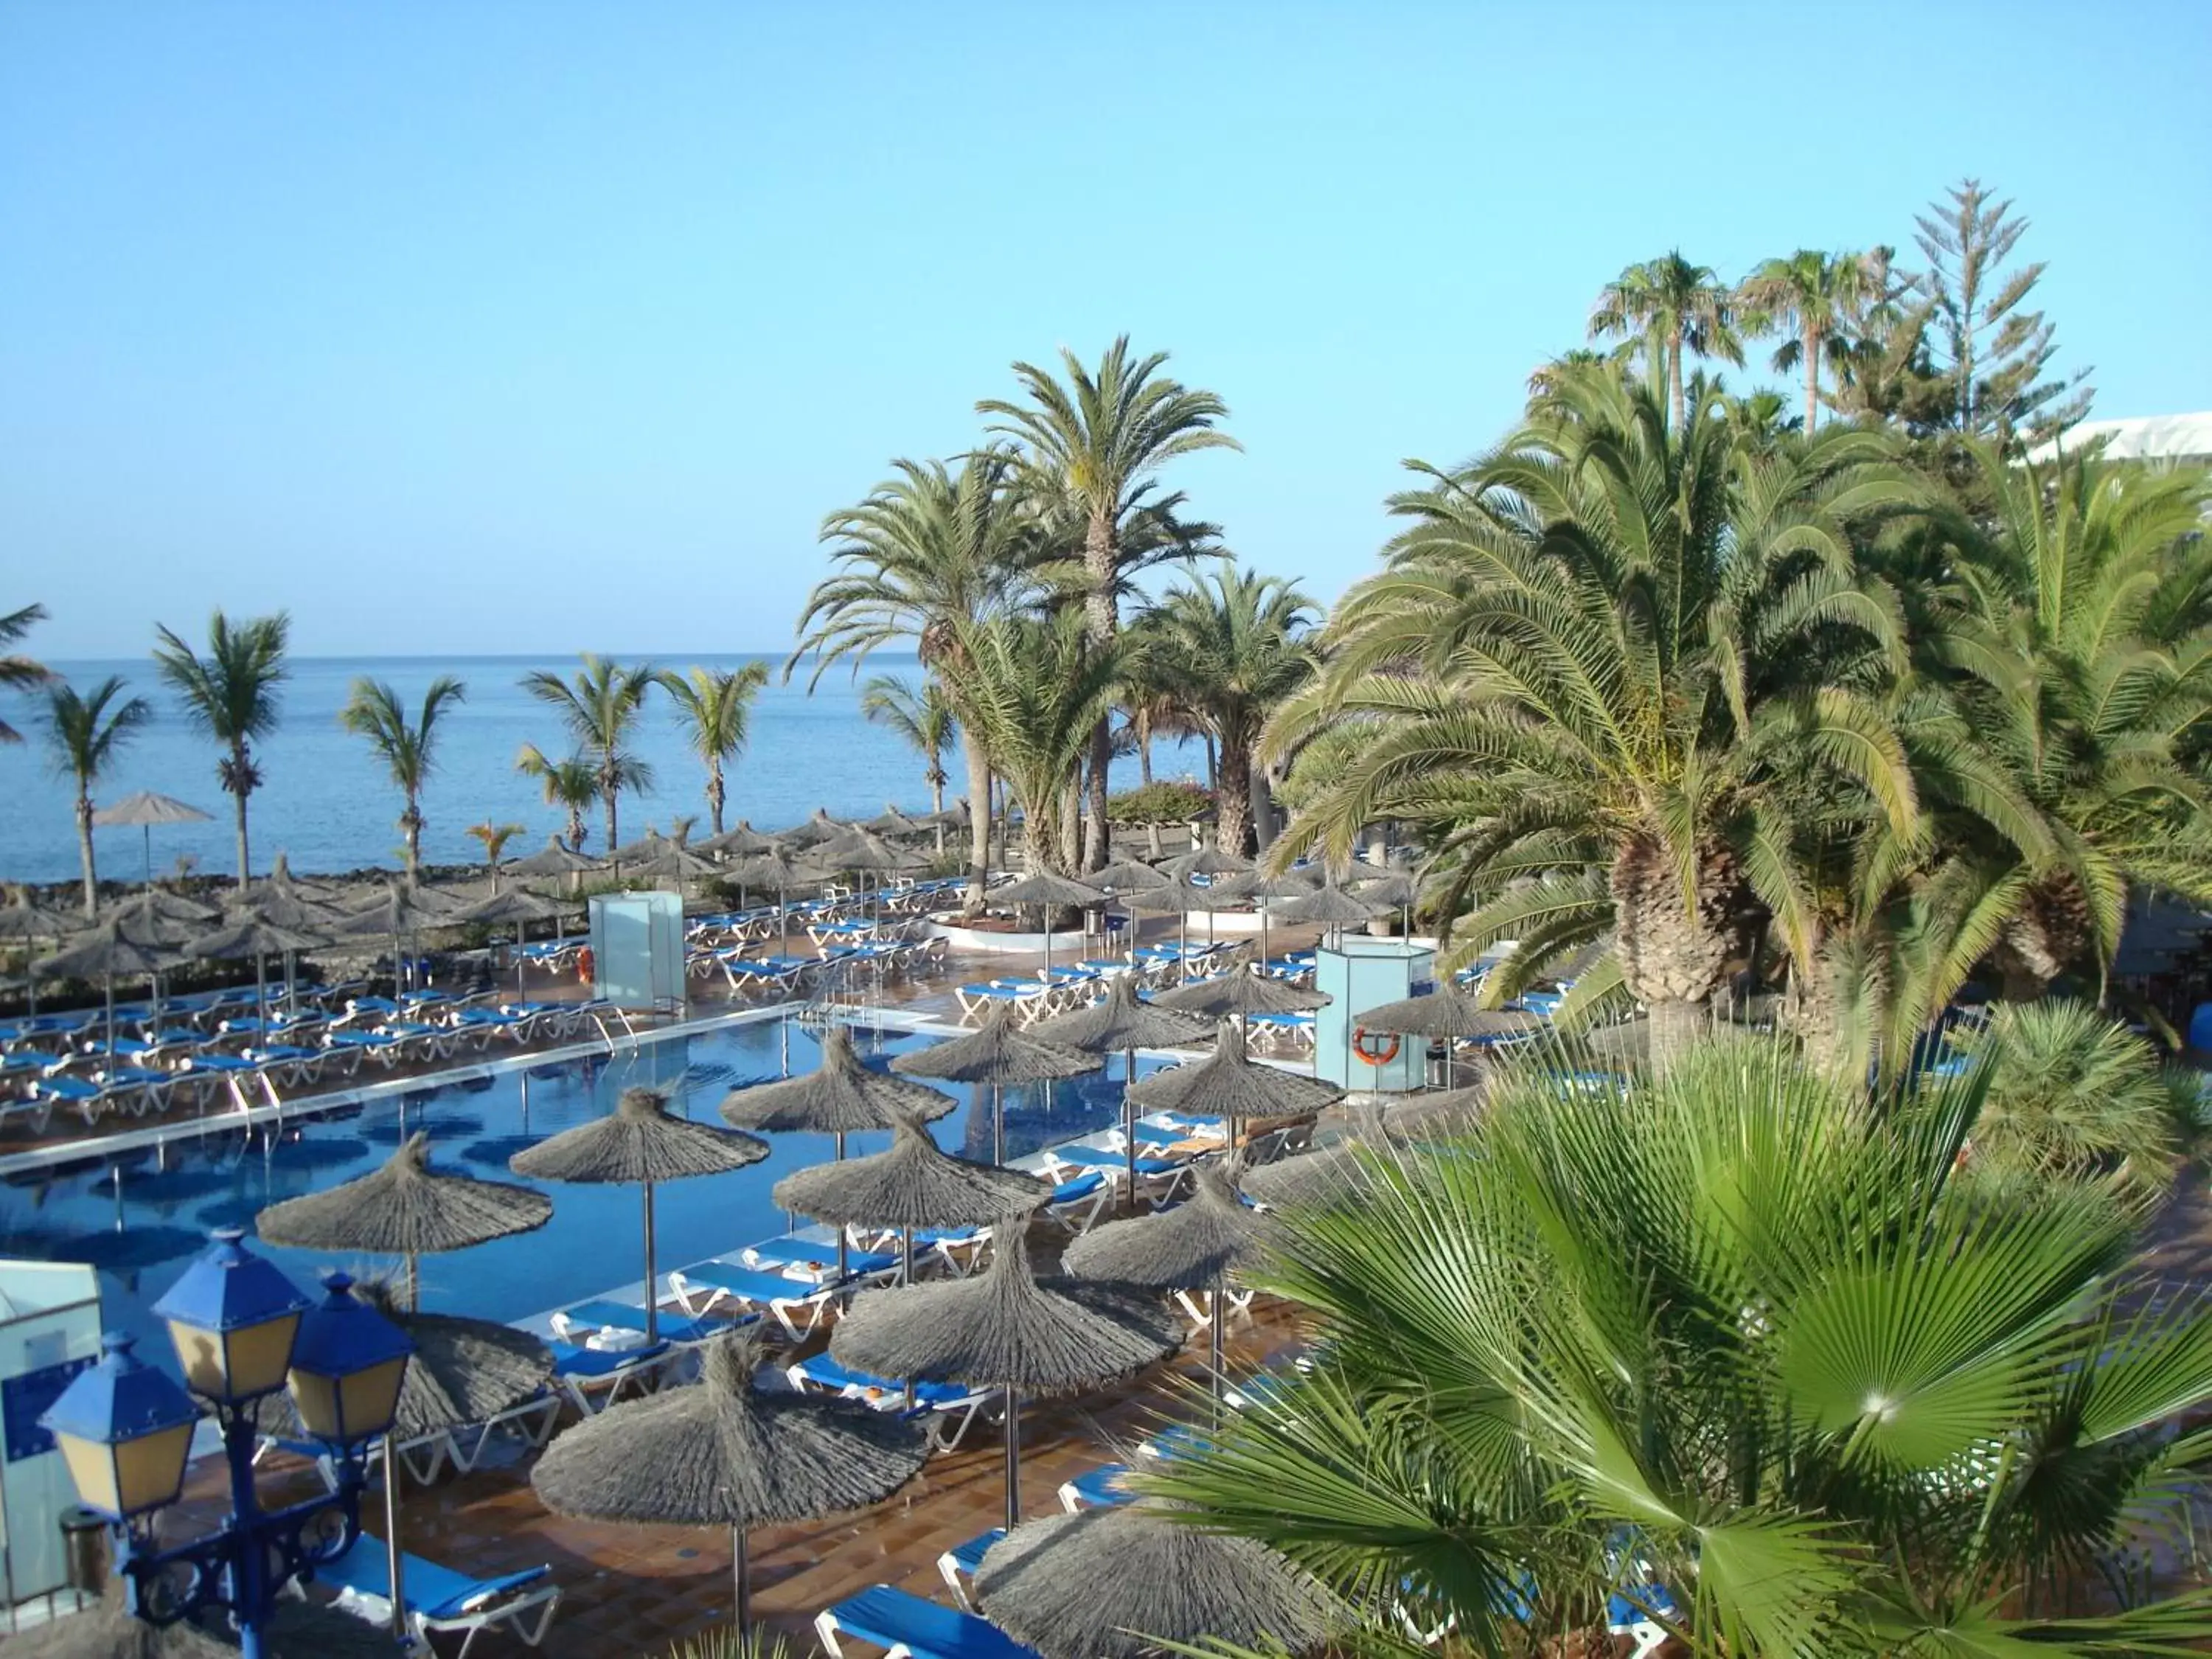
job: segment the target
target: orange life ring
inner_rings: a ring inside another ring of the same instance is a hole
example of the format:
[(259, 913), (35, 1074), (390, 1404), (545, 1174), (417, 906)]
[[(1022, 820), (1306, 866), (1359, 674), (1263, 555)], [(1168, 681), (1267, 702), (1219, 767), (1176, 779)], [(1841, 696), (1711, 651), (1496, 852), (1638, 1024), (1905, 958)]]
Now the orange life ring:
[(593, 981), (595, 975), (595, 958), (592, 949), (587, 945), (580, 950), (577, 959), (578, 976), (580, 982), (588, 986)]
[(1359, 1060), (1372, 1067), (1387, 1065), (1396, 1058), (1401, 1049), (1401, 1038), (1397, 1034), (1372, 1032), (1362, 1029), (1356, 1031), (1352, 1042), (1352, 1051)]

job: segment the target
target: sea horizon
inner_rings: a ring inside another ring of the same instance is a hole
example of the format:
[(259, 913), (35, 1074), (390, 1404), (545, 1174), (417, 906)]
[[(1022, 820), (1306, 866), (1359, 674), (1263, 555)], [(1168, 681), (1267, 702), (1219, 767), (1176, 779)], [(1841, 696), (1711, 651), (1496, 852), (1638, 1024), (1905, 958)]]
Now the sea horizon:
[[(567, 819), (513, 763), (525, 742), (560, 755), (570, 750), (555, 714), (516, 684), (528, 669), (574, 672), (577, 654), (489, 653), (293, 655), (277, 732), (254, 750), (265, 781), (248, 799), (252, 870), (264, 874), (280, 850), (301, 874), (400, 867), (399, 797), (364, 740), (342, 729), (337, 718), (356, 677), (383, 678), (412, 706), (441, 673), (462, 678), (469, 696), (440, 719), (436, 768), (423, 793), (422, 859), (432, 865), (482, 863), (482, 848), (465, 831), (480, 821), (524, 826), (507, 851), (517, 857), (565, 830)], [(780, 830), (823, 810), (839, 817), (873, 817), (889, 805), (926, 809), (930, 800), (921, 757), (860, 713), (860, 684), (876, 673), (919, 677), (914, 653), (874, 652), (856, 677), (840, 663), (809, 693), (809, 665), (772, 676), (757, 696), (748, 750), (727, 769), (726, 823)], [(149, 657), (46, 659), (47, 667), (82, 690), (114, 673), (154, 707), (154, 718), (128, 742), (94, 795), (96, 805), (143, 789), (175, 797), (210, 814), (210, 821), (154, 828), (150, 864), (156, 877), (175, 873), (181, 856), (202, 876), (235, 872), (232, 804), (216, 783), (217, 745), (191, 730)], [(80, 877), (72, 781), (54, 775), (36, 692), (0, 698), (25, 742), (0, 748), (0, 882), (48, 884)], [(636, 750), (656, 774), (653, 790), (621, 798), (619, 830), (624, 841), (690, 816), (708, 833), (704, 766), (687, 751), (668, 698), (653, 693), (637, 730)], [(95, 858), (102, 879), (135, 881), (146, 874), (146, 838), (137, 828), (95, 828)], [(599, 653), (675, 669), (786, 661), (787, 652)], [(1154, 749), (1162, 777), (1203, 768), (1199, 750), (1163, 740)], [(957, 750), (945, 757), (947, 803), (965, 793), (965, 760)], [(586, 850), (604, 852), (603, 811), (588, 814)], [(1134, 760), (1116, 761), (1115, 787), (1134, 781)]]

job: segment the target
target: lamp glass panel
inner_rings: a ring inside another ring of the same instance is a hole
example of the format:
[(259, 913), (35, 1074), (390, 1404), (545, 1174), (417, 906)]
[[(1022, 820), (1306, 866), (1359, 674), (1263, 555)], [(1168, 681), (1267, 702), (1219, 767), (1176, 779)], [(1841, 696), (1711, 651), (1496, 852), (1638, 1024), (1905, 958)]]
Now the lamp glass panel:
[(121, 1519), (124, 1515), (116, 1455), (122, 1449), (58, 1432), (54, 1436), (81, 1503), (112, 1519)]
[(55, 1437), (82, 1503), (115, 1520), (141, 1514), (173, 1503), (181, 1492), (194, 1425), (185, 1423), (111, 1444), (66, 1434)]
[(405, 1355), (398, 1357), (343, 1377), (331, 1378), (295, 1369), (290, 1379), (292, 1397), (304, 1426), (317, 1438), (343, 1443), (360, 1442), (386, 1432), (394, 1419), (406, 1364)]
[(228, 1334), (230, 1398), (241, 1400), (269, 1393), (284, 1386), (301, 1314), (295, 1311), (258, 1324), (236, 1328)]

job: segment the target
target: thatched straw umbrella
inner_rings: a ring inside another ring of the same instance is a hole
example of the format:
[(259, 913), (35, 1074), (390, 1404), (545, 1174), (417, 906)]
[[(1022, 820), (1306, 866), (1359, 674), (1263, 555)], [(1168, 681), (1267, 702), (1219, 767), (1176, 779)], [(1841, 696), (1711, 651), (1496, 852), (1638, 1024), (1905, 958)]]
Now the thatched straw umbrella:
[(1371, 921), (1387, 907), (1372, 904), (1346, 891), (1331, 881), (1310, 896), (1289, 902), (1276, 912), (1279, 920), (1324, 926), (1333, 935), (1340, 932), (1344, 927), (1363, 925)]
[(891, 1070), (903, 1075), (991, 1085), (994, 1163), (1005, 1162), (1002, 1091), (1005, 1085), (1052, 1081), (1103, 1068), (1100, 1058), (1038, 1041), (1018, 1030), (1010, 1011), (1003, 1007), (994, 1010), (975, 1032), (894, 1058)]
[(153, 883), (150, 851), (150, 826), (212, 820), (210, 814), (186, 803), (153, 792), (139, 791), (94, 811), (92, 821), (95, 826), (141, 826), (144, 847), (145, 881), (149, 892)]
[(1518, 1036), (1540, 1029), (1545, 1023), (1535, 1016), (1516, 1011), (1485, 1009), (1477, 999), (1449, 981), (1440, 981), (1431, 992), (1379, 1006), (1353, 1016), (1357, 1029), (1444, 1040), (1476, 1040)]
[(1202, 1042), (1212, 1029), (1206, 1020), (1144, 1000), (1138, 995), (1134, 975), (1121, 974), (1111, 979), (1107, 997), (1097, 1004), (1038, 1023), (1031, 1033), (1036, 1039), (1084, 1052), (1101, 1054), (1119, 1051), (1124, 1057), (1123, 1120), (1128, 1194), (1134, 1194), (1137, 1137), (1128, 1086), (1135, 1081), (1134, 1051), (1139, 1048), (1180, 1046)]
[(509, 1158), (509, 1169), (525, 1177), (597, 1184), (639, 1184), (642, 1191), (646, 1332), (648, 1342), (657, 1340), (657, 1276), (654, 1265), (653, 1191), (656, 1184), (671, 1180), (716, 1174), (738, 1170), (769, 1156), (769, 1146), (754, 1137), (690, 1121), (668, 1113), (665, 1095), (649, 1088), (635, 1087), (624, 1091), (613, 1115), (562, 1132)]
[(927, 1438), (915, 1425), (853, 1401), (789, 1391), (767, 1392), (752, 1386), (757, 1351), (747, 1339), (733, 1335), (708, 1347), (701, 1383), (616, 1405), (557, 1437), (532, 1470), (532, 1485), (550, 1510), (577, 1518), (644, 1524), (727, 1527), (732, 1536), (736, 1621), (741, 1638), (750, 1623), (747, 1533), (758, 1525), (824, 1518), (882, 1502), (919, 1472), (927, 1455)]
[(544, 1227), (552, 1213), (552, 1200), (532, 1188), (434, 1171), (428, 1166), (429, 1136), (419, 1131), (404, 1139), (389, 1160), (374, 1171), (327, 1190), (285, 1200), (261, 1210), (255, 1218), (256, 1235), (269, 1243), (300, 1249), (399, 1255), (405, 1260), (405, 1304), (411, 1309), (418, 1303), (417, 1257), (465, 1249), (498, 1238)]
[(788, 949), (788, 893), (791, 888), (817, 885), (834, 878), (837, 872), (816, 863), (810, 855), (804, 857), (795, 856), (785, 845), (775, 845), (739, 860), (726, 873), (745, 884), (763, 889), (773, 888), (778, 894), (779, 927), (779, 950)]
[(1194, 1170), (1197, 1186), (1191, 1199), (1163, 1210), (1106, 1224), (1070, 1243), (1062, 1257), (1064, 1269), (1076, 1277), (1121, 1282), (1158, 1291), (1209, 1291), (1210, 1365), (1217, 1404), (1224, 1391), (1224, 1279), (1231, 1272), (1253, 1257), (1265, 1244), (1268, 1224), (1238, 1199), (1235, 1171), (1201, 1164)]
[(522, 989), (524, 971), (522, 952), (528, 922), (552, 919), (577, 908), (575, 902), (564, 902), (539, 895), (526, 888), (516, 886), (499, 890), (461, 910), (454, 918), (457, 922), (494, 926), (512, 922), (516, 927), (514, 957), (517, 992)]
[(1133, 1084), (1130, 1091), (1135, 1103), (1149, 1108), (1226, 1119), (1231, 1146), (1237, 1141), (1239, 1125), (1246, 1120), (1297, 1117), (1315, 1112), (1340, 1098), (1343, 1091), (1316, 1078), (1293, 1073), (1251, 1060), (1243, 1034), (1234, 1024), (1223, 1022), (1215, 1053), (1202, 1061), (1184, 1064)]
[(1015, 881), (987, 892), (988, 902), (1016, 906), (1036, 905), (1044, 908), (1046, 923), (1043, 972), (1048, 984), (1050, 980), (1054, 912), (1060, 908), (1085, 908), (1104, 904), (1107, 896), (1097, 888), (1048, 870), (1034, 871)]
[(1226, 852), (1213, 846), (1207, 846), (1169, 860), (1163, 867), (1170, 875), (1186, 880), (1194, 876), (1212, 877), (1249, 872), (1256, 867), (1252, 860), (1239, 854)]
[(407, 881), (386, 884), (383, 891), (331, 931), (343, 937), (390, 937), (396, 985), (403, 982), (404, 940), (424, 930), (450, 925), (455, 913), (464, 907), (465, 901), (439, 890)]
[(575, 875), (599, 866), (600, 862), (569, 848), (556, 836), (549, 835), (544, 846), (538, 852), (507, 862), (503, 867), (507, 874), (530, 878)]
[(806, 1168), (779, 1180), (773, 1194), (778, 1206), (838, 1227), (841, 1243), (851, 1225), (897, 1227), (902, 1233), (904, 1279), (913, 1279), (913, 1229), (988, 1225), (1012, 1212), (1035, 1209), (1051, 1197), (1051, 1183), (1025, 1173), (959, 1158), (939, 1150), (920, 1119), (899, 1115), (893, 1119), (893, 1146), (881, 1153)]
[(53, 954), (33, 960), (29, 968), (32, 975), (90, 981), (96, 977), (103, 983), (106, 1006), (106, 1035), (111, 1054), (114, 1039), (114, 976), (153, 978), (179, 959), (173, 943), (158, 942), (132, 930), (118, 913), (97, 927), (75, 938)]
[(1155, 1005), (1214, 1019), (1234, 1018), (1242, 1029), (1249, 1015), (1309, 1012), (1328, 1006), (1334, 999), (1326, 994), (1254, 971), (1249, 965), (1239, 961), (1224, 975), (1190, 982), (1155, 994)]
[(1254, 900), (1260, 925), (1260, 952), (1262, 961), (1269, 956), (1269, 931), (1270, 914), (1267, 900), (1302, 900), (1314, 894), (1317, 883), (1299, 871), (1287, 871), (1275, 875), (1255, 870), (1214, 884), (1214, 890), (1226, 896)]
[[(78, 922), (38, 902), (27, 890), (18, 889), (13, 900), (0, 909), (0, 940), (19, 941), (27, 949), (40, 939), (63, 941)], [(34, 1018), (37, 1012), (38, 979), (34, 974), (26, 974), (30, 1012)]]
[(778, 845), (775, 838), (755, 830), (746, 823), (740, 822), (738, 825), (720, 834), (690, 844), (692, 850), (703, 854), (731, 858), (740, 858), (770, 851)]
[(993, 1261), (978, 1276), (863, 1292), (832, 1333), (830, 1352), (841, 1362), (875, 1373), (1001, 1389), (1006, 1395), (1006, 1522), (1010, 1529), (1019, 1522), (1019, 1405), (1022, 1395), (1073, 1393), (1126, 1380), (1170, 1355), (1180, 1346), (1179, 1331), (1154, 1299), (1124, 1287), (1060, 1279), (1038, 1279), (1031, 1270), (1024, 1216), (1006, 1216), (996, 1227)]
[(809, 819), (788, 830), (777, 833), (775, 839), (787, 848), (809, 849), (846, 835), (854, 825), (833, 818), (823, 809), (818, 808)]
[[(772, 1133), (806, 1132), (834, 1135), (836, 1158), (845, 1159), (847, 1134), (889, 1129), (903, 1117), (932, 1121), (955, 1109), (952, 1099), (928, 1085), (876, 1072), (863, 1065), (854, 1049), (850, 1027), (836, 1024), (821, 1035), (821, 1062), (814, 1072), (731, 1091), (720, 1104), (720, 1116), (734, 1128)], [(848, 1270), (847, 1238), (841, 1229), (838, 1240), (838, 1267), (841, 1279)]]
[[(116, 1575), (98, 1604), (0, 1640), (0, 1654), (6, 1659), (237, 1659), (240, 1647), (232, 1633), (210, 1632), (188, 1621), (157, 1627), (127, 1611), (122, 1577)], [(330, 1606), (303, 1601), (282, 1601), (261, 1629), (261, 1651), (265, 1659), (390, 1659), (395, 1650), (389, 1632)]]
[(1186, 1646), (1213, 1640), (1249, 1650), (1305, 1654), (1320, 1647), (1328, 1626), (1328, 1603), (1321, 1589), (1279, 1554), (1253, 1540), (1210, 1531), (1174, 1518), (1169, 1506), (1154, 1499), (1026, 1522), (988, 1550), (974, 1579), (977, 1605), (997, 1626), (1048, 1659), (1163, 1659), (1171, 1644)]
[(1175, 884), (1175, 878), (1141, 860), (1130, 858), (1116, 860), (1090, 874), (1087, 878), (1096, 886), (1118, 895), (1169, 888)]
[(257, 1022), (266, 1018), (265, 960), (270, 954), (285, 957), (315, 949), (327, 941), (323, 933), (306, 932), (250, 914), (208, 933), (198, 935), (183, 946), (183, 955), (197, 959), (235, 959), (251, 957), (254, 964)]
[(925, 831), (929, 826), (904, 813), (893, 804), (887, 804), (884, 812), (859, 826), (871, 834), (885, 836), (917, 835)]
[(1358, 866), (1345, 879), (1344, 885), (1357, 890), (1356, 896), (1365, 902), (1401, 910), (1401, 933), (1410, 932), (1410, 908), (1419, 900), (1419, 884), (1410, 873), (1394, 870), (1381, 870), (1372, 873), (1361, 873)]

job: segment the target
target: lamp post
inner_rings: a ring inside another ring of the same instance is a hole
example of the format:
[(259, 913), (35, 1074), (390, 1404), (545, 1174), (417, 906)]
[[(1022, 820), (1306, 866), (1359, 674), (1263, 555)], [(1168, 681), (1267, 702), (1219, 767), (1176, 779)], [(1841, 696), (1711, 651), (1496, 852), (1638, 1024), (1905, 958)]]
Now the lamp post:
[[(313, 1303), (272, 1264), (244, 1250), (239, 1230), (224, 1229), (156, 1304), (182, 1364), (185, 1387), (136, 1358), (129, 1335), (107, 1334), (100, 1362), (76, 1378), (40, 1420), (54, 1435), (82, 1502), (107, 1519), (134, 1615), (165, 1626), (214, 1606), (226, 1608), (236, 1623), (244, 1659), (262, 1659), (262, 1632), (280, 1588), (342, 1554), (357, 1540), (367, 1444), (391, 1428), (412, 1345), (402, 1332), (352, 1295), (346, 1274), (328, 1274), (324, 1298)], [(307, 1431), (331, 1449), (339, 1478), (335, 1493), (264, 1511), (254, 1492), (255, 1402), (287, 1387)], [(153, 1517), (180, 1496), (198, 1407), (194, 1395), (211, 1405), (223, 1433), (232, 1511), (216, 1532), (164, 1548), (155, 1540)]]

